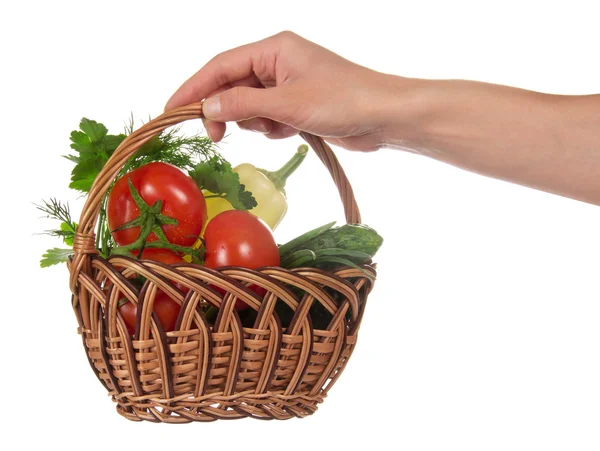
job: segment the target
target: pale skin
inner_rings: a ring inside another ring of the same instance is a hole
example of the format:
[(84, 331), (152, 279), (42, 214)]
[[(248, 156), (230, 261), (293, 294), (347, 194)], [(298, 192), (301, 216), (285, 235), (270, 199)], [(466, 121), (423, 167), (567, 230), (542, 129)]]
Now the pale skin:
[(358, 65), (291, 32), (284, 32), (269, 38), (224, 52), (211, 60), (179, 88), (167, 103), (166, 110), (204, 100), (205, 126), (210, 137), (217, 142), (224, 137), (227, 122), (237, 122), (241, 128), (258, 132), (272, 139), (286, 138), (303, 131), (324, 137), (328, 142), (350, 150), (371, 151), (386, 147), (418, 153), (477, 173), (600, 206), (600, 95), (563, 96), (547, 94), (505, 86), (462, 80), (425, 80), (380, 73)]

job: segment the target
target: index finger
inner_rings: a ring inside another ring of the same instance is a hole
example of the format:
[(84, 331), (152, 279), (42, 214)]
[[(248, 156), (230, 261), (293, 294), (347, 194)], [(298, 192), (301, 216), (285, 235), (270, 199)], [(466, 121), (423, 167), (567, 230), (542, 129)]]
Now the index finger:
[(275, 50), (272, 37), (264, 40), (241, 46), (222, 53), (216, 56), (185, 82), (181, 86), (171, 97), (165, 107), (165, 111), (202, 100), (211, 93), (218, 90), (228, 84), (254, 75), (257, 62), (261, 61), (266, 54)]

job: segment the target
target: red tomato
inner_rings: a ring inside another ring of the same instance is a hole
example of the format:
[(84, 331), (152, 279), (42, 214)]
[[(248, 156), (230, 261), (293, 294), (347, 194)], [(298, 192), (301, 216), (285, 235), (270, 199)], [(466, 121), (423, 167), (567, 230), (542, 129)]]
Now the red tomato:
[[(238, 266), (250, 269), (255, 269), (265, 266), (278, 266), (280, 262), (279, 251), (271, 230), (265, 222), (248, 212), (236, 210), (229, 210), (216, 215), (208, 224), (204, 233), (206, 253), (205, 258), (205, 266), (212, 268), (227, 266)], [(264, 288), (253, 285), (248, 287), (261, 297), (267, 292)], [(241, 310), (248, 307), (244, 302), (237, 300), (235, 309)], [(223, 290), (217, 287), (213, 287), (223, 294)]]
[[(177, 319), (180, 312), (181, 306), (166, 294), (159, 290), (156, 294), (153, 306), (153, 310), (166, 333), (175, 329)], [(132, 336), (135, 332), (137, 312), (137, 307), (129, 301), (125, 302), (119, 306), (119, 311), (123, 318), (127, 327), (128, 331)]]
[(131, 301), (127, 300), (122, 300), (118, 308), (119, 312), (123, 318), (127, 328), (128, 333), (132, 336), (135, 332), (136, 320), (137, 308)]
[[(168, 264), (181, 263), (186, 261), (174, 252), (168, 249), (154, 248), (145, 248), (142, 254), (142, 259), (152, 260)], [(139, 255), (139, 251), (134, 251), (133, 253), (136, 257)]]
[[(158, 290), (154, 301), (153, 310), (157, 315), (160, 322), (163, 328), (166, 332), (174, 330), (181, 306), (162, 291)], [(171, 264), (184, 262), (183, 258), (168, 249), (150, 248), (144, 250), (142, 254), (142, 259), (153, 260), (167, 264)], [(129, 300), (119, 305), (119, 311), (123, 318), (127, 327), (128, 331), (132, 336), (135, 332), (137, 309)], [(184, 294), (188, 292), (189, 288), (177, 283), (173, 282), (174, 286), (181, 290)], [(137, 251), (133, 253), (137, 256)]]
[(210, 268), (216, 268), (224, 266), (238, 266), (250, 269), (254, 269), (265, 266), (278, 266), (280, 262), (279, 250), (271, 231), (265, 222), (248, 212), (237, 210), (229, 210), (216, 215), (207, 225), (204, 235), (206, 252), (205, 259), (205, 265)]
[[(108, 196), (107, 213), (109, 228), (113, 230), (140, 216), (140, 210), (133, 199), (128, 182), (129, 178), (144, 201), (150, 206), (159, 200), (163, 201), (161, 213), (178, 221), (178, 225), (163, 225), (162, 228), (168, 240), (173, 244), (184, 246), (192, 246), (203, 229), (207, 216), (205, 199), (200, 189), (195, 182), (182, 171), (176, 167), (162, 162), (151, 162), (128, 173), (117, 181)], [(139, 237), (140, 227), (133, 227), (112, 233), (117, 244), (122, 246), (132, 243)], [(154, 233), (150, 233), (147, 241), (154, 241), (158, 238)]]
[(166, 332), (174, 330), (176, 325), (177, 319), (181, 309), (181, 306), (162, 291), (158, 291), (155, 298), (153, 309)]

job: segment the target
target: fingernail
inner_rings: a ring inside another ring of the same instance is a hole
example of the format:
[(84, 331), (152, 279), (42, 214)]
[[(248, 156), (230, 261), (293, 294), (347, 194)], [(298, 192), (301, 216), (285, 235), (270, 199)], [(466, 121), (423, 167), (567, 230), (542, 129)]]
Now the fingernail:
[(298, 131), (297, 129), (293, 127), (288, 125), (284, 125), (280, 130), (279, 133), (284, 136), (292, 136), (299, 132)]
[(266, 126), (262, 123), (259, 122), (251, 127), (250, 130), (263, 134), (265, 134), (269, 132), (269, 131)]
[(209, 128), (205, 128), (205, 130), (210, 140), (214, 142), (214, 139), (211, 132)]
[(173, 108), (171, 106), (173, 98), (171, 97), (166, 104), (164, 108), (164, 110), (165, 112), (170, 110), (171, 109)]
[(203, 106), (203, 113), (205, 117), (210, 118), (214, 118), (219, 115), (221, 111), (221, 107), (220, 96), (217, 95), (209, 98), (204, 101)]

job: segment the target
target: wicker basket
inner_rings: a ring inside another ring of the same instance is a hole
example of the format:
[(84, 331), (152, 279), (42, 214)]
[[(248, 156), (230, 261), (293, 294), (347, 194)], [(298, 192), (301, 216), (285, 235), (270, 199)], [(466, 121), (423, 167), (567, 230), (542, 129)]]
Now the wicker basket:
[[(354, 268), (339, 268), (334, 273), (308, 267), (291, 270), (275, 267), (253, 270), (231, 267), (214, 270), (191, 264), (168, 266), (152, 261), (117, 257), (105, 260), (96, 252), (94, 231), (103, 197), (125, 162), (147, 141), (167, 128), (187, 120), (202, 118), (202, 104), (193, 104), (161, 115), (134, 132), (119, 146), (94, 183), (83, 209), (74, 243), (75, 254), (69, 263), (72, 303), (90, 365), (117, 405), (117, 411), (129, 420), (175, 423), (249, 417), (261, 419), (285, 419), (313, 414), (342, 372), (354, 348), (367, 297), (372, 288), (375, 275), (374, 265), (366, 265), (362, 268), (372, 277)], [(360, 216), (351, 187), (334, 154), (321, 138), (303, 132), (302, 137), (307, 141), (328, 169), (339, 191), (348, 223), (360, 223)], [(182, 305), (176, 329), (165, 333), (151, 310), (157, 289), (164, 291)], [(131, 338), (118, 311), (118, 300), (124, 297), (138, 305), (137, 334)], [(319, 303), (331, 314), (328, 326), (315, 329), (308, 311), (313, 303)], [(238, 298), (258, 312), (252, 327), (244, 327), (234, 306)], [(277, 301), (284, 302), (294, 313), (291, 321), (284, 329), (274, 309)], [(216, 320), (210, 325), (199, 306), (208, 303), (220, 309)], [(148, 280), (140, 291), (126, 279), (133, 273), (143, 276)], [(268, 292), (262, 299), (246, 287), (251, 284), (263, 287)], [(185, 296), (171, 284), (175, 281), (191, 289)], [(218, 287), (225, 291), (225, 296), (211, 288)]]

